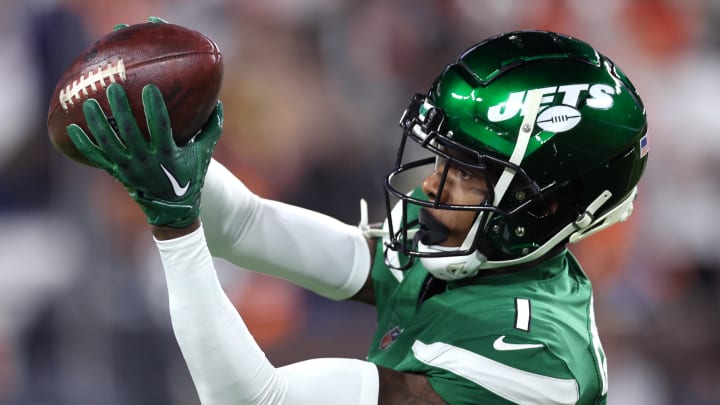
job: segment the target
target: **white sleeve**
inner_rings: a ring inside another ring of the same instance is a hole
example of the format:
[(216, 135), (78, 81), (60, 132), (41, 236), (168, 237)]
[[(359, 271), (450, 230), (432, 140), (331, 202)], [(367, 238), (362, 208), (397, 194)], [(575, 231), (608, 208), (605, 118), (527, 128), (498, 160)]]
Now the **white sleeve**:
[(346, 299), (357, 293), (364, 284), (370, 271), (370, 251), (365, 238), (358, 227), (348, 225), (328, 216), (310, 210), (261, 198), (253, 193), (225, 167), (213, 159), (209, 166), (202, 195), (201, 216), (210, 250), (213, 254), (243, 268), (282, 278), (318, 294), (336, 300)]
[(176, 239), (156, 242), (164, 268), (169, 296), (169, 307), (173, 329), (202, 403), (206, 405), (242, 404), (255, 405), (283, 404), (304, 405), (377, 405), (379, 388), (378, 371), (374, 364), (362, 360), (330, 358), (309, 360), (277, 368), (270, 363), (249, 332), (242, 319), (223, 291), (216, 274), (202, 227), (190, 234)]

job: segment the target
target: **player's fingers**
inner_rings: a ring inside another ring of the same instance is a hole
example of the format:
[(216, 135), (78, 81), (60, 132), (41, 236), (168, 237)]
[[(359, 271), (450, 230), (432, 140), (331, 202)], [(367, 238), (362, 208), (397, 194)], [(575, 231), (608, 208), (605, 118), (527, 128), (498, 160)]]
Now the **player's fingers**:
[(147, 143), (141, 131), (138, 126), (136, 118), (134, 116), (124, 89), (120, 84), (114, 83), (107, 87), (106, 93), (118, 131), (118, 136), (127, 148), (131, 155), (136, 155), (140, 152), (147, 150)]
[(143, 87), (142, 96), (143, 104), (148, 128), (151, 140), (150, 143), (156, 148), (167, 150), (173, 150), (176, 146), (172, 134), (171, 122), (169, 116), (162, 94), (157, 86), (152, 84), (149, 84)]
[(221, 135), (224, 121), (224, 110), (222, 102), (218, 101), (215, 108), (211, 114), (208, 120), (204, 125), (202, 130), (195, 141), (198, 142), (209, 142), (216, 143)]
[(96, 99), (89, 99), (83, 103), (82, 107), (86, 122), (90, 131), (95, 138), (98, 146), (104, 153), (109, 158), (115, 161), (125, 160), (129, 158), (128, 151), (116, 134), (109, 121)]
[(76, 124), (71, 124), (66, 129), (68, 135), (77, 148), (90, 162), (103, 169), (107, 170), (111, 168), (112, 164), (107, 158), (103, 150), (93, 143), (85, 132)]
[(148, 22), (150, 23), (154, 23), (167, 24), (168, 22), (168, 21), (160, 17), (154, 16), (149, 16), (148, 18)]

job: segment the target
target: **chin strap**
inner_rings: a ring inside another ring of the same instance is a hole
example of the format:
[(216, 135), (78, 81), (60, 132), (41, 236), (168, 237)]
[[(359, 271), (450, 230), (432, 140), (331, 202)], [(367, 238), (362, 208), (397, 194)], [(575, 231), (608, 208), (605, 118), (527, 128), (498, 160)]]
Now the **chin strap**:
[(623, 201), (602, 216), (597, 218), (593, 215), (611, 198), (612, 194), (608, 189), (604, 191), (587, 207), (586, 211), (575, 220), (567, 225), (541, 246), (529, 254), (516, 259), (500, 261), (488, 261), (480, 267), (484, 269), (488, 269), (504, 267), (526, 263), (540, 258), (568, 237), (569, 243), (574, 243), (600, 231), (607, 228), (615, 223), (627, 220), (633, 212), (633, 202), (637, 195), (637, 187), (635, 187)]
[[(471, 277), (477, 274), (480, 269), (485, 267), (482, 265), (487, 262), (487, 258), (477, 250), (472, 253), (467, 255), (463, 255), (439, 257), (424, 257), (420, 259), (423, 265), (432, 275), (441, 280), (450, 281), (463, 279)], [(427, 246), (420, 242), (418, 244), (418, 250), (422, 252), (428, 252), (432, 253), (457, 251), (457, 248), (449, 247), (445, 247), (437, 245)]]
[[(591, 221), (586, 227), (570, 235), (569, 243), (575, 243), (602, 230), (607, 228), (616, 223), (626, 221), (631, 215), (634, 209), (634, 200), (637, 198), (638, 190), (635, 186), (628, 197), (619, 204), (600, 217), (594, 220), (589, 216), (587, 211), (577, 222), (582, 221)], [(605, 191), (610, 198), (611, 192)], [(589, 206), (588, 211), (591, 210)]]

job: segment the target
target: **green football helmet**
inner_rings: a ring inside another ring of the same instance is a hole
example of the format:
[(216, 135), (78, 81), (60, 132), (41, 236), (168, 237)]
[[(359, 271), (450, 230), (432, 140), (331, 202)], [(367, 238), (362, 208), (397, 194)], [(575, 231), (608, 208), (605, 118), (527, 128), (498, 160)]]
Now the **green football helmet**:
[[(403, 132), (395, 168), (384, 179), (388, 218), (386, 225), (386, 261), (395, 268), (408, 268), (416, 257), (436, 276), (443, 279), (456, 279), (474, 276), (480, 269), (502, 267), (534, 261), (569, 242), (574, 242), (624, 219), (631, 214), (638, 184), (647, 162), (647, 121), (643, 104), (636, 90), (624, 73), (609, 59), (584, 42), (572, 37), (545, 31), (518, 31), (493, 37), (470, 48), (444, 69), (426, 94), (415, 96), (399, 122)], [(490, 187), (490, 194), (484, 203), (472, 206), (443, 204), (440, 197), (449, 165), (484, 170)], [(438, 244), (437, 227), (431, 219), (423, 220), (423, 208), (476, 211), (475, 221), (462, 246), (450, 249)], [(417, 190), (408, 193), (408, 186), (427, 176), (438, 158), (447, 163), (436, 197), (430, 198)], [(387, 257), (399, 254), (411, 259), (403, 264)], [(412, 177), (422, 169), (421, 177)]]

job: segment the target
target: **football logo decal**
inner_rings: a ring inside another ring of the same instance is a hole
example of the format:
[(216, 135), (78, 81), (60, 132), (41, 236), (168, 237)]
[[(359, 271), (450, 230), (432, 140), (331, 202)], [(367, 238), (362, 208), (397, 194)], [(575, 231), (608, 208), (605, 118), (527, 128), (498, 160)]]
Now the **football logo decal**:
[(568, 131), (575, 127), (581, 121), (581, 115), (579, 111), (572, 107), (565, 105), (559, 105), (555, 106), (552, 106), (542, 111), (537, 118), (537, 125), (544, 130), (557, 133)]
[(578, 107), (582, 100), (586, 107), (597, 110), (610, 110), (614, 104), (614, 96), (618, 94), (612, 86), (601, 83), (592, 84), (588, 83), (578, 83), (527, 90), (509, 93), (505, 100), (489, 107), (487, 111), (487, 119), (492, 122), (502, 122), (520, 116), (524, 116), (528, 94), (532, 91), (539, 91), (541, 95), (541, 106), (549, 106), (538, 115), (536, 122), (537, 126), (546, 131), (557, 133), (569, 131), (578, 125), (582, 118)]

